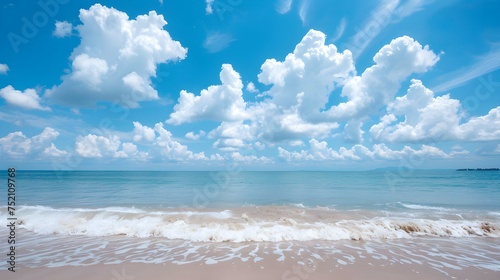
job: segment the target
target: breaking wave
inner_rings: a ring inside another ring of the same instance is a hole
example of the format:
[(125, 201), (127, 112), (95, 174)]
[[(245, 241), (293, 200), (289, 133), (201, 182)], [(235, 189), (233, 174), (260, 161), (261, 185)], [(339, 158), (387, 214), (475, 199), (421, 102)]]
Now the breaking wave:
[[(122, 235), (134, 237), (155, 237), (176, 240), (186, 240), (198, 242), (228, 242), (267, 241), (271, 242), (288, 241), (333, 240), (367, 240), (411, 238), (424, 236), (439, 237), (475, 237), (480, 236), (496, 238), (500, 237), (500, 225), (497, 219), (486, 218), (477, 220), (453, 219), (439, 219), (385, 215), (377, 213), (356, 213), (327, 209), (316, 209), (286, 206), (273, 206), (238, 208), (220, 211), (173, 209), (159, 209), (149, 210), (121, 207), (91, 209), (75, 208), (59, 209), (41, 206), (23, 206), (18, 209), (18, 227), (35, 233), (44, 234), (98, 236), (109, 236)], [(404, 205), (404, 207), (421, 209), (419, 207)], [(6, 212), (0, 214), (6, 218)]]

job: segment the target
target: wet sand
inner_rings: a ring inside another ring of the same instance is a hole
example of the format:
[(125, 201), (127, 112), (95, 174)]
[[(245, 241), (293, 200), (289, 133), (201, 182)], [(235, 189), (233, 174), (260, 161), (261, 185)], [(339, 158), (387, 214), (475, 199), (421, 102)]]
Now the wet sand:
[(452, 274), (446, 275), (436, 270), (432, 269), (427, 265), (403, 264), (386, 265), (382, 262), (368, 260), (345, 266), (339, 265), (335, 259), (301, 266), (291, 261), (279, 262), (268, 259), (258, 263), (237, 261), (212, 264), (203, 263), (182, 265), (168, 264), (154, 264), (124, 263), (117, 265), (100, 265), (46, 268), (31, 268), (21, 269), (14, 273), (7, 271), (0, 272), (0, 278), (7, 280), (13, 279), (20, 280), (85, 280), (89, 279), (96, 280), (100, 279), (113, 280), (134, 280), (179, 279), (230, 280), (239, 279), (244, 280), (249, 279), (281, 279), (288, 280), (311, 279), (375, 279), (385, 280), (442, 279), (500, 279), (500, 272), (495, 272), (472, 268), (456, 271)]

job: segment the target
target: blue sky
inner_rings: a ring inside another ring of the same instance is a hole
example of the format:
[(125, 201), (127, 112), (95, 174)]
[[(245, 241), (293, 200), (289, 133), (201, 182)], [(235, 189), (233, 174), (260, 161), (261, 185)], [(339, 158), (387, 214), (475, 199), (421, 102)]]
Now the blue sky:
[(360, 170), (385, 167), (432, 168), (496, 167), (500, 161), (500, 28), (498, 1), (468, 1), (396, 0), (374, 1), (278, 0), (101, 1), (40, 0), (21, 5), (14, 1), (3, 1), (0, 10), (0, 148), (2, 168), (74, 170), (85, 169), (194, 170), (225, 169), (235, 165), (251, 170)]

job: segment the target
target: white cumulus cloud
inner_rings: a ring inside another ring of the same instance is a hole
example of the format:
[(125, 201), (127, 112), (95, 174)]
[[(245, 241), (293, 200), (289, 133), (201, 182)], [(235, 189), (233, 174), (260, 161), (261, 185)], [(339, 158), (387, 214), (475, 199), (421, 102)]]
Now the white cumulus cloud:
[(154, 141), (155, 137), (156, 137), (154, 129), (146, 126), (144, 126), (139, 122), (133, 122), (134, 127), (133, 136), (133, 141), (136, 142), (142, 142), (140, 141), (150, 142)]
[(154, 149), (155, 152), (150, 153), (150, 154), (163, 159), (180, 161), (195, 160), (205, 160), (207, 159), (203, 152), (195, 153), (189, 150), (187, 146), (183, 145), (177, 141), (173, 139), (173, 136), (171, 132), (165, 129), (162, 123), (156, 123), (154, 129), (158, 135), (155, 140)]
[(259, 91), (258, 90), (253, 82), (249, 82), (246, 87), (246, 90), (249, 92), (255, 93)]
[[(339, 52), (334, 44), (326, 44), (326, 35), (320, 31), (310, 30), (296, 46), (292, 53), (287, 54), (282, 62), (272, 57), (262, 64), (258, 79), (260, 83), (270, 86), (269, 90), (258, 95), (265, 99), (257, 102), (245, 101), (243, 97), (241, 77), (229, 64), (224, 64), (221, 73), (222, 85), (210, 86), (198, 95), (182, 91), (178, 101), (167, 123), (177, 125), (188, 122), (207, 120), (221, 121), (220, 126), (210, 132), (208, 136), (216, 139), (213, 146), (221, 150), (232, 151), (247, 147), (258, 141), (263, 144), (297, 140), (308, 138), (322, 139), (332, 136), (334, 130), (343, 127), (343, 136), (346, 141), (358, 143), (363, 141), (363, 123), (384, 106), (392, 102), (403, 81), (413, 74), (427, 72), (439, 59), (438, 55), (408, 36), (399, 37), (382, 47), (373, 59), (375, 64), (364, 71), (361, 75), (357, 76), (351, 52), (347, 50)], [(340, 92), (340, 97), (348, 100), (331, 104), (332, 96), (336, 99)], [(252, 92), (257, 89), (253, 83), (248, 83), (246, 90)]]
[(272, 102), (282, 108), (287, 109), (299, 105), (297, 109), (301, 113), (301, 117), (313, 119), (318, 117), (317, 116), (328, 101), (329, 96), (335, 87), (343, 85), (355, 72), (353, 61), (350, 51), (346, 49), (343, 53), (338, 52), (336, 46), (332, 44), (325, 45), (326, 35), (320, 31), (310, 30), (297, 45), (292, 53), (288, 54), (283, 62), (275, 59), (267, 59), (261, 67), (261, 72), (258, 76), (259, 82), (268, 85), (272, 85), (272, 89), (265, 93), (272, 97)]
[(430, 142), (453, 141), (485, 141), (500, 140), (500, 106), (492, 109), (484, 116), (472, 117), (465, 122), (465, 115), (459, 100), (450, 98), (449, 94), (435, 97), (433, 92), (424, 86), (420, 80), (411, 80), (412, 84), (408, 90), (406, 95), (397, 98), (387, 106), (387, 114), (381, 117), (379, 123), (372, 126), (370, 130), (373, 139), (377, 141), (400, 142), (421, 142), (425, 141)]
[[(395, 101), (388, 105), (387, 109), (390, 113), (382, 117), (382, 121), (378, 124), (374, 125), (370, 130), (373, 138), (378, 141), (401, 142), (435, 141), (450, 140), (457, 132), (452, 130), (458, 127), (460, 119), (459, 112), (460, 106), (460, 102), (454, 99), (450, 99), (449, 95), (441, 96), (434, 98), (432, 91), (424, 87), (421, 81), (412, 79), (412, 83), (405, 96), (396, 98)], [(404, 116), (404, 120), (397, 123), (397, 116)]]
[(206, 135), (206, 132), (202, 130), (200, 130), (198, 134), (192, 131), (185, 134), (185, 138), (189, 139), (190, 140), (195, 140), (195, 141), (200, 139), (200, 137), (202, 137)]
[(63, 37), (70, 36), (72, 33), (73, 28), (72, 24), (66, 21), (56, 21), (55, 24), (55, 30), (53, 31), (53, 35), (56, 37), (62, 38)]
[(450, 158), (452, 154), (447, 154), (438, 148), (430, 145), (421, 145), (419, 149), (414, 149), (408, 146), (404, 146), (401, 150), (393, 150), (389, 148), (384, 144), (374, 144), (371, 150), (367, 147), (359, 144), (352, 146), (351, 148), (341, 147), (337, 150), (328, 147), (328, 143), (324, 141), (319, 141), (315, 139), (311, 139), (309, 142), (310, 147), (308, 150), (294, 151), (289, 151), (281, 147), (278, 148), (279, 157), (287, 161), (334, 161), (357, 160), (365, 159), (380, 160), (397, 160), (410, 157), (411, 156), (417, 156), (421, 158)]
[(242, 96), (243, 85), (239, 73), (233, 70), (232, 66), (228, 64), (223, 64), (220, 74), (221, 85), (214, 85), (202, 90), (200, 94), (196, 96), (192, 93), (182, 90), (178, 102), (174, 107), (174, 111), (171, 115), (167, 123), (176, 125), (199, 120), (206, 119), (221, 121), (228, 121), (244, 119), (247, 115), (245, 111), (246, 104)]
[(373, 60), (375, 64), (364, 71), (361, 76), (357, 76), (348, 81), (342, 90), (341, 96), (348, 98), (348, 102), (344, 102), (332, 107), (325, 113), (328, 117), (337, 120), (347, 120), (362, 117), (374, 112), (382, 106), (392, 102), (402, 82), (408, 78), (412, 73), (422, 73), (428, 71), (440, 58), (430, 50), (428, 46), (423, 46), (412, 38), (404, 36), (393, 40), (388, 44), (382, 47), (374, 57)]
[(64, 156), (68, 154), (68, 152), (64, 150), (60, 150), (52, 143), (50, 144), (52, 145), (44, 149), (43, 154), (45, 156), (49, 157), (56, 158)]
[(12, 105), (26, 109), (33, 109), (45, 111), (50, 111), (51, 109), (47, 107), (40, 105), (41, 98), (38, 95), (35, 89), (27, 89), (23, 91), (16, 90), (10, 85), (0, 89), (0, 97), (6, 100), (6, 102)]
[(1, 64), (0, 62), (0, 74), (6, 75), (9, 70), (9, 68), (7, 64)]
[[(172, 133), (166, 129), (162, 123), (156, 123), (154, 127), (149, 127), (138, 122), (133, 122), (134, 130), (129, 133), (123, 133), (122, 138), (131, 138), (136, 144), (128, 142), (122, 142), (119, 136), (115, 135), (102, 136), (93, 134), (89, 134), (85, 136), (78, 136), (75, 145), (75, 151), (81, 156), (87, 158), (99, 158), (108, 159), (125, 158), (137, 160), (148, 160), (152, 162), (171, 161), (188, 162), (186, 161), (208, 160), (212, 159), (219, 160), (220, 155), (214, 153), (214, 157), (207, 158), (203, 152), (197, 153), (190, 151), (187, 146), (174, 139)], [(199, 137), (205, 133), (201, 130), (198, 134), (192, 134)]]
[(82, 24), (75, 27), (81, 39), (80, 45), (74, 49), (70, 57), (71, 62), (71, 72), (62, 77), (62, 83), (47, 90), (46, 95), (62, 103), (75, 107), (86, 106), (92, 106), (96, 103), (102, 101), (114, 102), (130, 108), (139, 106), (139, 102), (158, 99), (158, 94), (151, 84), (151, 78), (156, 76), (157, 64), (184, 59), (188, 50), (183, 48), (179, 42), (172, 39), (169, 33), (163, 28), (167, 23), (162, 16), (153, 11), (146, 15), (140, 15), (130, 20), (127, 14), (118, 10), (95, 4), (89, 10), (81, 9), (79, 17)]
[(17, 156), (24, 155), (29, 153), (31, 148), (31, 140), (26, 137), (22, 132), (18, 131), (18, 132), (9, 133), (8, 135), (0, 139), (0, 145), (3, 152), (11, 156)]
[(492, 109), (487, 114), (483, 116), (475, 117), (470, 118), (467, 122), (459, 126), (458, 131), (459, 134), (457, 138), (461, 140), (472, 141), (500, 141), (500, 106)]
[(89, 134), (85, 136), (78, 136), (76, 140), (75, 147), (75, 151), (81, 156), (85, 158), (127, 158), (135, 156), (137, 153), (137, 149), (135, 145), (131, 143), (124, 143), (122, 144), (118, 136), (114, 135), (106, 136), (100, 136), (92, 134)]
[(20, 131), (11, 133), (0, 139), (0, 151), (6, 155), (5, 158), (10, 157), (36, 156), (47, 155), (53, 157), (57, 157), (65, 155), (66, 151), (58, 150), (52, 142), (54, 140), (60, 135), (54, 128), (46, 127), (41, 133), (30, 138), (26, 136)]

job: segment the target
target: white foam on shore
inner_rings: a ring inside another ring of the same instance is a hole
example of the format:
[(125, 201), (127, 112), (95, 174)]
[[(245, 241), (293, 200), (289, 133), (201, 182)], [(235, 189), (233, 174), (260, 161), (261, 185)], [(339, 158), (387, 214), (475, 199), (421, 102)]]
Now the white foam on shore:
[(441, 207), (424, 205), (398, 202), (398, 204), (408, 209), (419, 210), (425, 210), (444, 211), (446, 212), (451, 211), (457, 211), (454, 209)]
[[(74, 209), (57, 209), (41, 206), (22, 206), (17, 210), (19, 227), (35, 233), (46, 234), (95, 236), (117, 236), (122, 235), (141, 238), (158, 237), (173, 240), (184, 240), (198, 242), (233, 242), (266, 241), (270, 242), (324, 240), (369, 240), (392, 239), (408, 239), (421, 236), (444, 237), (467, 237), (482, 236), (496, 238), (500, 237), (500, 225), (497, 220), (451, 220), (441, 219), (437, 220), (396, 216), (382, 216), (351, 218), (346, 218), (338, 211), (307, 212), (308, 216), (304, 216), (304, 211), (295, 212), (288, 208), (276, 210), (272, 208), (241, 214), (236, 214), (229, 210), (219, 211), (147, 211), (142, 209), (128, 208)], [(7, 215), (3, 212), (0, 216)]]

